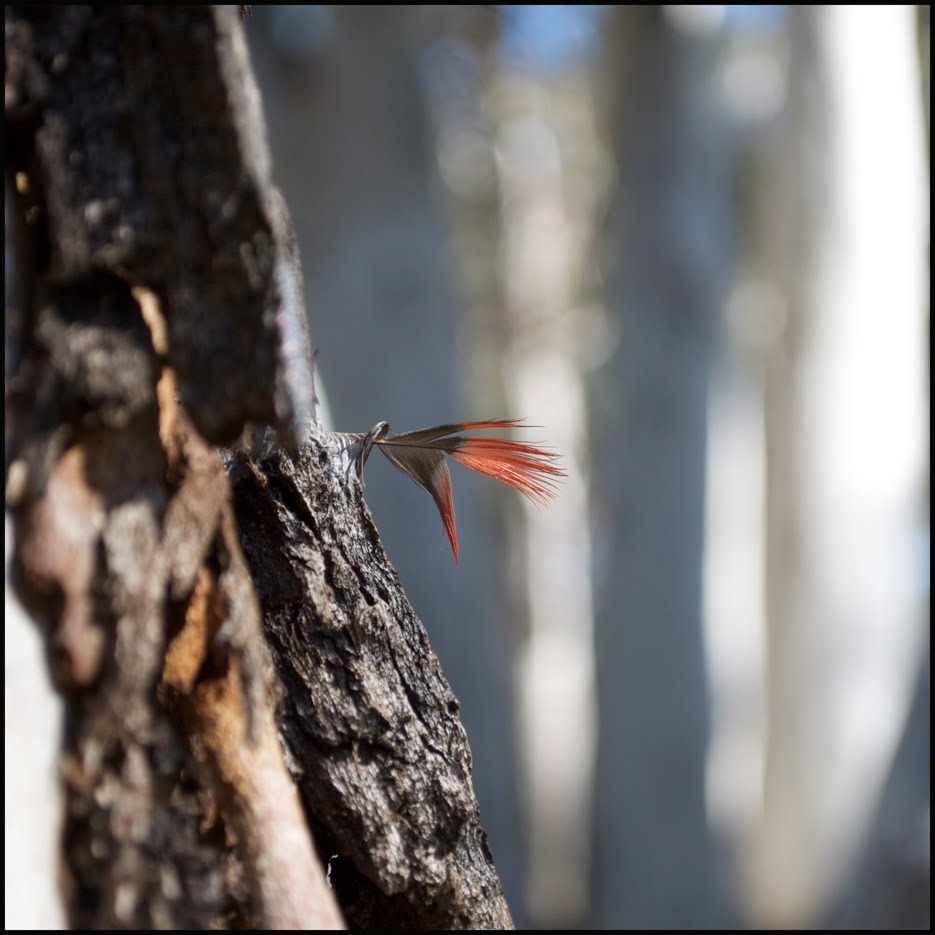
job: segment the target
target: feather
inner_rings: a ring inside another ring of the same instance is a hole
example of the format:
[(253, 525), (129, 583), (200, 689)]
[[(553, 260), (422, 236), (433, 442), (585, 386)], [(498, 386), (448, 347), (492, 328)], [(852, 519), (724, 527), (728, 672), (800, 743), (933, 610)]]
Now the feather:
[(467, 438), (456, 433), (480, 429), (507, 428), (521, 425), (521, 420), (489, 420), (448, 424), (401, 434), (392, 434), (387, 423), (379, 423), (366, 437), (366, 442), (358, 460), (358, 473), (362, 474), (363, 464), (373, 444), (400, 470), (432, 495), (438, 509), (455, 557), (458, 563), (458, 545), (450, 476), (443, 454), (448, 454), (467, 467), (489, 475), (514, 487), (537, 504), (546, 505), (558, 493), (557, 482), (566, 473), (553, 462), (560, 456), (539, 446), (486, 436)]
[(436, 504), (451, 545), (457, 564), (459, 560), (455, 515), (449, 470), (443, 455), (440, 451), (425, 447), (385, 445), (378, 443), (381, 451), (396, 467), (431, 494)]

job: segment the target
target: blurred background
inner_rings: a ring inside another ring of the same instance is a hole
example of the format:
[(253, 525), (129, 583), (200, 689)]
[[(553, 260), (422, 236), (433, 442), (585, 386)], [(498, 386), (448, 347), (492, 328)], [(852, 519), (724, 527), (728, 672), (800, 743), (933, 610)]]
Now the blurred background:
[(930, 923), (929, 406), (929, 7), (620, 7), (564, 6), (255, 6), (245, 26), (265, 105), (276, 177), (295, 218), (319, 385), (331, 429), (362, 432), (384, 418), (399, 432), (450, 421), (524, 417), (536, 428), (514, 435), (561, 450), (568, 476), (553, 506), (540, 511), (510, 489), (458, 466), (451, 468), (462, 558), (456, 567), (431, 498), (379, 459), (367, 466), (367, 497), (389, 555), (462, 704), (482, 818), (516, 923), (524, 927), (928, 927)]

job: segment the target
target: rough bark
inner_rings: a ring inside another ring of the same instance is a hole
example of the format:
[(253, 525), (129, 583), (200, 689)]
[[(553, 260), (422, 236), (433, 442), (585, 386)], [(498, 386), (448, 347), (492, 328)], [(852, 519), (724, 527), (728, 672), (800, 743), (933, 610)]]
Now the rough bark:
[[(301, 302), (287, 226), (270, 179), (265, 137), (236, 7), (8, 8), (5, 19), (7, 172), (16, 222), (13, 355), (7, 354), (6, 499), (14, 520), (16, 590), (46, 635), (55, 682), (65, 697), (66, 717), (59, 767), (63, 789), (64, 904), (72, 927), (337, 927), (343, 922), (318, 860), (298, 792), (285, 762), (274, 699), (310, 715), (326, 737), (343, 736), (338, 707), (286, 680), (280, 690), (266, 651), (257, 594), (242, 552), (225, 468), (214, 444), (231, 441), (251, 422), (276, 423), (285, 442), (293, 441), (306, 399), (295, 311)], [(319, 775), (343, 775), (331, 759), (366, 776), (372, 753), (354, 763), (359, 741), (335, 752), (290, 745), (292, 772), (302, 771), (304, 804), (327, 803), (330, 822), (314, 817), (385, 889), (410, 895), (412, 925), (443, 918), (476, 925), (503, 902), (490, 860), (439, 859), (481, 847), (463, 734), (451, 725), (423, 743), (451, 760), (436, 776), (450, 779), (451, 819), (436, 826), (413, 805), (407, 819), (425, 832), (418, 847), (376, 849), (349, 819), (382, 795), (393, 801), (393, 786), (315, 788)], [(452, 721), (457, 706), (438, 672), (438, 682), (407, 680), (414, 710), (442, 701)], [(293, 576), (280, 583), (319, 629), (331, 618), (293, 589)], [(334, 599), (354, 628), (371, 619), (338, 591)], [(387, 674), (387, 659), (375, 655), (364, 675), (377, 683)], [(390, 571), (385, 571), (390, 606), (405, 602)], [(492, 894), (481, 908), (458, 905), (460, 895)], [(364, 513), (338, 532), (353, 541)], [(372, 574), (351, 562), (342, 566), (344, 577)], [(423, 909), (424, 892), (447, 907)], [(276, 516), (249, 515), (273, 530)], [(309, 526), (325, 522), (302, 512)], [(269, 543), (260, 552), (275, 565)]]
[(278, 450), (258, 464), (238, 455), (234, 470), (234, 497), (244, 545), (264, 609), (266, 635), (283, 690), (279, 715), (289, 765), (300, 789), (324, 857), (333, 857), (331, 879), (348, 918), (357, 926), (453, 928), (513, 927), (494, 868), (470, 780), (471, 756), (454, 695), (385, 554), (356, 480), (337, 470), (327, 449), (314, 440), (294, 459)]

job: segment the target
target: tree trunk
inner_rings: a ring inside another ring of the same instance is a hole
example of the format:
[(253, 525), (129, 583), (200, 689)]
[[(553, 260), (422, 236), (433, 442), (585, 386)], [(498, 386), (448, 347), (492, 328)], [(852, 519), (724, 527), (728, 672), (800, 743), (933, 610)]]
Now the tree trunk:
[[(66, 719), (59, 762), (63, 804), (63, 907), (72, 927), (339, 927), (344, 916), (354, 925), (509, 926), (510, 919), (479, 823), (470, 778), (470, 755), (451, 692), (382, 552), (356, 482), (335, 471), (327, 448), (311, 437), (294, 457), (277, 450), (259, 465), (243, 452), (229, 457), (234, 493), (216, 444), (233, 442), (250, 423), (274, 423), (287, 448), (314, 411), (303, 345), (300, 277), (286, 213), (270, 181), (265, 133), (236, 7), (7, 8), (6, 17), (6, 126), (8, 184), (15, 195), (13, 354), (7, 357), (6, 497), (15, 523), (14, 573), (17, 593), (46, 636), (55, 683), (65, 698)], [(330, 891), (314, 844), (340, 856)]]
[(708, 375), (716, 315), (723, 302), (730, 235), (725, 208), (728, 176), (717, 104), (710, 94), (717, 59), (714, 39), (681, 31), (657, 8), (618, 8), (609, 27), (609, 64), (616, 107), (614, 130), (620, 185), (609, 215), (610, 301), (621, 322), (621, 345), (607, 366), (606, 383), (596, 389), (594, 511), (605, 520), (605, 555), (594, 589), (599, 728), (595, 795), (594, 924), (609, 926), (717, 927), (724, 922), (725, 907), (706, 815), (704, 784), (709, 724), (701, 623), (703, 520)]
[[(788, 18), (789, 72), (787, 95), (765, 170), (764, 198), (758, 208), (759, 255), (764, 275), (782, 300), (783, 328), (766, 370), (766, 579), (768, 715), (762, 821), (753, 834), (746, 863), (756, 924), (795, 928), (825, 917), (866, 833), (908, 710), (916, 658), (925, 651), (925, 612), (918, 597), (916, 549), (926, 441), (925, 306), (927, 212), (922, 112), (915, 61), (914, 16), (909, 8), (810, 7), (792, 7)], [(866, 68), (868, 49), (875, 66)]]

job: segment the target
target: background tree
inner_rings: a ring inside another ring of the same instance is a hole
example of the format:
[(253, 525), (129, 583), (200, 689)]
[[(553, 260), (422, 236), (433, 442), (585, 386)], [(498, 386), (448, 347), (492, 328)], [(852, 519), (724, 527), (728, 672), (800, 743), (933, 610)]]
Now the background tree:
[(608, 551), (596, 589), (596, 651), (600, 710), (595, 799), (594, 923), (611, 926), (719, 924), (725, 904), (706, 815), (703, 780), (710, 725), (703, 647), (701, 594), (708, 385), (718, 312), (724, 301), (732, 238), (729, 204), (729, 148), (711, 74), (718, 61), (717, 35), (697, 25), (676, 23), (656, 8), (617, 8), (604, 41), (619, 180), (605, 235), (609, 297), (623, 337), (604, 370), (595, 395), (595, 469)]
[[(907, 719), (927, 637), (911, 555), (917, 544), (925, 431), (925, 263), (924, 154), (914, 11), (905, 7), (888, 11), (849, 8), (793, 9), (787, 22), (790, 57), (787, 94), (762, 171), (756, 230), (760, 270), (780, 299), (781, 323), (765, 367), (767, 708), (768, 718), (762, 822), (750, 852), (751, 898), (768, 924), (795, 925), (824, 911), (847, 876), (868, 829)], [(878, 66), (868, 75), (863, 53), (872, 42)], [(905, 826), (898, 821), (891, 832), (905, 842)]]

